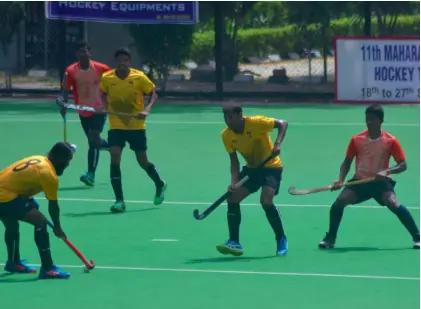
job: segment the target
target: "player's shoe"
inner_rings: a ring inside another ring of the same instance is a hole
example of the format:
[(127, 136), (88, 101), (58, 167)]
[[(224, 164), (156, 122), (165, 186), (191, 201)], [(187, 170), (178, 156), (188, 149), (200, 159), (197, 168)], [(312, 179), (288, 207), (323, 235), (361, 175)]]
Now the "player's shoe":
[(216, 246), (217, 251), (221, 253), (222, 254), (226, 255), (230, 254), (234, 256), (240, 256), (244, 254), (243, 248), (240, 244), (235, 241), (229, 240), (223, 244), (219, 245)]
[(420, 234), (418, 234), (416, 235), (418, 236), (414, 237), (413, 241), (414, 240), (413, 248), (416, 249), (420, 249)]
[(164, 180), (162, 187), (157, 187), (156, 189), (156, 193), (154, 199), (154, 205), (159, 205), (163, 203), (165, 196), (165, 192), (167, 188), (167, 184)]
[(23, 274), (32, 273), (36, 273), (37, 271), (38, 270), (34, 267), (28, 266), (26, 261), (24, 260), (20, 260), (19, 262), (15, 263), (10, 262), (8, 261), (5, 266), (4, 269), (6, 272), (11, 273), (18, 273)]
[(93, 187), (95, 183), (95, 180), (94, 175), (88, 172), (80, 177), (80, 181), (84, 183), (84, 184), (88, 186)]
[(277, 241), (277, 248), (276, 255), (279, 256), (285, 256), (287, 254), (288, 250), (288, 242), (286, 238), (287, 237), (282, 237), (281, 239)]
[(325, 236), (323, 239), (319, 244), (319, 248), (322, 249), (327, 249), (334, 248), (335, 244), (335, 239), (331, 237), (330, 236), (327, 232)]
[(57, 266), (53, 265), (52, 267), (46, 268), (41, 267), (39, 277), (37, 278), (42, 279), (67, 279), (69, 278), (71, 274), (62, 270)]
[(113, 205), (112, 205), (110, 209), (111, 211), (111, 212), (115, 213), (119, 213), (127, 211), (126, 210), (126, 206), (124, 201), (118, 201)]

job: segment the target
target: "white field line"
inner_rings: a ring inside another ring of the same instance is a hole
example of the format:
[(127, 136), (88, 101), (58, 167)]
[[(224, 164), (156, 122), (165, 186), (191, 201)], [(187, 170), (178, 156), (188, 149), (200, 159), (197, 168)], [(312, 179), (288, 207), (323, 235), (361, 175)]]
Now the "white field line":
[[(79, 198), (59, 198), (60, 201), (75, 202), (92, 202), (96, 203), (115, 202), (115, 200), (111, 199), (101, 199)], [(330, 208), (332, 205), (324, 204), (277, 204), (275, 205), (281, 207), (304, 208)], [(192, 206), (209, 206), (214, 202), (193, 202), (171, 201), (164, 201), (163, 205), (167, 204), (169, 205)], [(384, 207), (372, 205), (356, 205), (354, 206), (349, 206), (350, 208), (363, 209), (383, 209)], [(148, 200), (126, 200), (125, 203), (142, 204), (148, 204), (152, 205), (152, 201)], [(241, 203), (242, 206), (250, 206), (254, 207), (258, 206), (260, 207), (261, 205), (257, 203)], [(411, 207), (407, 206), (408, 209), (417, 210), (421, 209), (418, 207)], [(36, 197), (36, 199), (45, 200), (45, 197)]]
[[(421, 281), (419, 277), (393, 276), (372, 275), (342, 274), (319, 273), (283, 272), (259, 271), (231, 270), (213, 270), (203, 269), (181, 268), (165, 268), (143, 267), (134, 267), (112, 266), (95, 266), (95, 269), (104, 270), (133, 271), (165, 272), (180, 273), (192, 273), (215, 274), (247, 275), (274, 276), (308, 277), (340, 278), (353, 279), (364, 279), (387, 280)], [(64, 268), (84, 268), (80, 265), (59, 265)], [(41, 266), (37, 264), (31, 264), (31, 266)], [(91, 271), (95, 273), (95, 270)]]

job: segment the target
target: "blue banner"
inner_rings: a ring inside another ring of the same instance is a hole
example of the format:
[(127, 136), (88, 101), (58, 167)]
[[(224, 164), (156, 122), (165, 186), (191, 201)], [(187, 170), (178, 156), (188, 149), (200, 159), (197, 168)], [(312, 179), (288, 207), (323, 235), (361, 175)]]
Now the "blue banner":
[(199, 22), (198, 11), (198, 2), (194, 1), (176, 1), (172, 2), (162, 1), (148, 1), (144, 2), (136, 1), (109, 1), (105, 2), (95, 1), (47, 1), (45, 5), (46, 15), (46, 19), (54, 19), (116, 23), (158, 24), (195, 24)]

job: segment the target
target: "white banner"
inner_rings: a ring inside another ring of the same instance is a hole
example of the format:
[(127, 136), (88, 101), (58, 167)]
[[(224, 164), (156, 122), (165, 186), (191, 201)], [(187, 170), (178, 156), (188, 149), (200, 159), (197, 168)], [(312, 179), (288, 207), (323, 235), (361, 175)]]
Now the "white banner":
[(385, 38), (341, 37), (335, 39), (335, 102), (341, 103), (420, 103), (420, 43), (419, 38), (411, 38), (397, 37)]

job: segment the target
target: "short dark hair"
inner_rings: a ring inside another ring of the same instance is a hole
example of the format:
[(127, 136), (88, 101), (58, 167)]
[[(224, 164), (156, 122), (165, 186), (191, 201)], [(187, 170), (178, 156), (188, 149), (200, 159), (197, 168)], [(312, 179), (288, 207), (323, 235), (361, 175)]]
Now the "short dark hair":
[(379, 104), (374, 104), (367, 107), (367, 108), (365, 112), (366, 115), (370, 115), (369, 114), (376, 116), (379, 120), (383, 122), (384, 118), (384, 111), (381, 105)]
[(238, 114), (242, 113), (242, 107), (237, 103), (227, 103), (223, 105), (223, 112), (226, 113), (233, 113)]
[(85, 41), (79, 41), (75, 46), (75, 50), (77, 51), (82, 48), (86, 48), (89, 52), (90, 50), (90, 45)]
[(54, 144), (49, 153), (49, 155), (55, 158), (56, 159), (69, 159), (72, 157), (73, 153), (73, 149), (69, 143), (65, 142), (59, 142), (55, 144)]
[(131, 54), (128, 48), (120, 48), (115, 52), (114, 57), (115, 58), (116, 58), (121, 55), (124, 55), (130, 58), (131, 60)]

